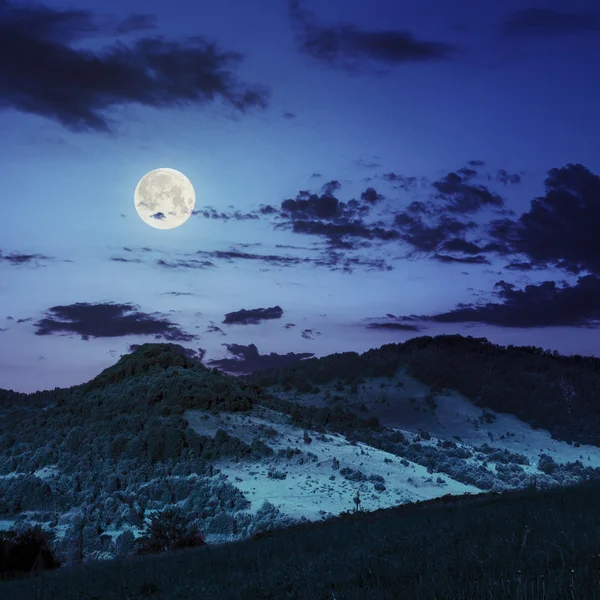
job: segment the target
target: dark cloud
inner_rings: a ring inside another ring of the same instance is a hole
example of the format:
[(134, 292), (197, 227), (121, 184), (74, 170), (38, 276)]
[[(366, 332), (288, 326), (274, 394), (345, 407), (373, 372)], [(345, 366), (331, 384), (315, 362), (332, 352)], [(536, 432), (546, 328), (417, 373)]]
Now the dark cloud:
[(512, 262), (504, 266), (503, 268), (508, 270), (523, 271), (530, 271), (535, 268), (533, 264), (529, 262), (512, 261)]
[(434, 251), (441, 244), (456, 236), (476, 227), (476, 223), (472, 221), (465, 223), (452, 216), (442, 215), (439, 220), (435, 225), (428, 225), (424, 223), (421, 217), (402, 212), (395, 215), (395, 223), (401, 230), (401, 238), (406, 242), (412, 245), (416, 250), (428, 252)]
[(319, 173), (313, 173), (311, 176), (311, 178), (320, 178), (323, 176)]
[(445, 242), (440, 248), (447, 251), (456, 252), (460, 252), (466, 254), (472, 254), (472, 255), (480, 253), (483, 250), (475, 244), (459, 238), (455, 238)]
[(207, 257), (224, 260), (231, 262), (235, 260), (247, 260), (263, 262), (275, 266), (289, 266), (303, 263), (312, 262), (310, 258), (303, 258), (278, 255), (262, 255), (231, 250), (229, 251), (198, 251), (196, 254)]
[(503, 25), (503, 32), (510, 35), (529, 36), (555, 36), (565, 34), (573, 34), (600, 31), (600, 13), (591, 11), (573, 12), (566, 12), (545, 8), (527, 8), (513, 13)]
[(277, 319), (281, 318), (283, 314), (283, 310), (278, 306), (268, 308), (244, 309), (226, 314), (223, 323), (226, 324), (257, 324), (264, 320)]
[(380, 258), (371, 258), (364, 256), (345, 256), (343, 253), (330, 249), (321, 257), (314, 260), (314, 265), (325, 267), (332, 271), (342, 271), (351, 274), (357, 267), (361, 267), (368, 271), (390, 271), (394, 268), (391, 265), (387, 264), (385, 260)]
[(163, 108), (211, 102), (218, 98), (241, 112), (251, 107), (266, 107), (268, 90), (258, 87), (242, 87), (232, 72), (244, 57), (237, 53), (220, 51), (214, 44), (198, 36), (174, 42), (167, 41), (159, 36), (141, 38), (129, 43), (121, 41), (96, 52), (75, 47), (74, 43), (92, 36), (109, 36), (147, 29), (153, 26), (153, 17), (146, 15), (132, 15), (117, 25), (110, 21), (103, 22), (87, 10), (55, 9), (38, 4), (0, 3), (0, 107), (39, 115), (56, 121), (71, 130), (111, 131), (108, 112), (117, 105), (132, 104)]
[(227, 349), (228, 353), (234, 356), (234, 358), (217, 359), (208, 361), (209, 365), (231, 373), (249, 373), (263, 370), (288, 366), (296, 363), (304, 359), (313, 357), (315, 353), (294, 353), (290, 352), (284, 355), (272, 352), (268, 355), (260, 355), (257, 348), (254, 344), (247, 345), (233, 344), (223, 344)]
[(478, 172), (474, 169), (468, 167), (464, 167), (459, 169), (458, 169), (457, 173), (461, 175), (463, 179), (463, 181), (468, 181), (478, 175)]
[[(341, 218), (344, 217), (344, 203), (342, 203), (328, 191), (321, 195), (315, 194), (311, 194), (307, 191), (300, 191), (295, 199), (286, 199), (281, 204), (281, 211), (293, 219), (304, 219), (308, 218), (327, 219)], [(330, 182), (322, 187), (335, 187), (333, 183), (337, 184), (337, 190), (342, 186), (337, 182)]]
[(304, 8), (301, 0), (290, 0), (290, 13), (296, 29), (298, 41), (301, 51), (322, 63), (355, 71), (359, 71), (373, 63), (388, 65), (395, 65), (414, 62), (437, 61), (448, 58), (453, 54), (454, 49), (453, 45), (437, 42), (417, 40), (411, 32), (400, 30), (364, 31), (350, 24), (342, 24), (334, 26), (323, 26), (317, 23), (312, 13)]
[(270, 205), (264, 205), (259, 208), (259, 212), (264, 215), (274, 214), (278, 213), (278, 210), (274, 207)]
[(69, 305), (52, 307), (45, 312), (46, 317), (35, 323), (35, 335), (64, 335), (73, 334), (80, 335), (84, 340), (90, 337), (118, 337), (132, 335), (153, 335), (157, 338), (178, 341), (189, 341), (197, 337), (186, 333), (176, 324), (157, 313), (146, 313), (139, 311), (138, 307), (132, 304), (102, 303), (77, 303)]
[(506, 327), (519, 327), (523, 328), (557, 326), (592, 327), (600, 326), (600, 278), (592, 274), (578, 278), (577, 285), (558, 287), (554, 281), (548, 281), (538, 284), (527, 285), (524, 290), (517, 290), (514, 285), (503, 281), (496, 283), (497, 295), (502, 302), (488, 303), (482, 306), (459, 304), (457, 309), (430, 317), (421, 317), (432, 321), (450, 323), (477, 322)]
[(295, 119), (296, 117), (297, 116), (293, 113), (290, 112), (286, 112), (282, 114), (282, 117), (286, 119)]
[(193, 295), (192, 293), (188, 292), (182, 292), (173, 291), (169, 292), (166, 292), (161, 295), (168, 295), (177, 297), (182, 296), (189, 296)]
[(307, 234), (323, 236), (331, 238), (335, 241), (344, 236), (356, 237), (369, 239), (390, 240), (397, 239), (400, 237), (397, 231), (383, 228), (376, 226), (368, 226), (359, 221), (332, 223), (313, 220), (309, 221), (294, 221), (292, 227), (295, 233)]
[[(369, 213), (374, 203), (384, 198), (372, 188), (368, 188), (361, 196), (361, 200), (352, 199), (346, 203), (339, 201), (332, 192), (340, 189), (341, 185), (334, 179), (323, 186), (325, 194), (313, 194), (305, 190), (299, 192), (295, 199), (286, 199), (281, 203), (280, 220), (274, 227), (290, 229), (295, 233), (325, 237), (331, 250), (351, 250), (365, 246), (364, 240), (375, 240), (386, 241), (400, 238), (398, 232), (392, 229), (387, 229), (377, 224), (366, 224), (362, 218)], [(320, 265), (330, 263), (331, 256), (324, 260), (315, 262)]]
[(313, 340), (315, 335), (321, 335), (321, 332), (316, 331), (312, 329), (304, 329), (301, 333), (301, 337), (305, 339)]
[(373, 187), (368, 187), (361, 195), (361, 200), (362, 200), (371, 204), (375, 204), (377, 202), (386, 199), (383, 195), (378, 193)]
[(211, 322), (207, 327), (206, 330), (207, 333), (220, 333), (225, 336), (227, 335), (222, 329)]
[(162, 267), (170, 269), (202, 269), (206, 268), (215, 267), (215, 264), (209, 261), (203, 261), (194, 259), (184, 260), (179, 260), (172, 262), (168, 262), (162, 259), (156, 260), (156, 264)]
[(286, 329), (289, 329), (293, 327), (296, 327), (296, 325), (292, 323), (288, 323), (284, 325), (285, 330)]
[(478, 167), (483, 166), (486, 164), (485, 161), (481, 160), (469, 160), (468, 163), (469, 166)]
[(33, 319), (30, 317), (26, 318), (21, 318), (17, 319), (16, 323), (24, 323), (29, 322)]
[(511, 184), (516, 184), (521, 182), (521, 174), (510, 174), (504, 169), (498, 169), (496, 176), (496, 180), (506, 185)]
[[(192, 211), (192, 215), (200, 215), (208, 219), (218, 219), (226, 221), (233, 220), (243, 221), (244, 220), (254, 220), (259, 219), (258, 215), (250, 213), (242, 213), (236, 210), (232, 213), (226, 213), (217, 211), (211, 206)], [(264, 212), (260, 209), (261, 214), (269, 214), (268, 212)]]
[(330, 195), (337, 191), (342, 187), (341, 183), (337, 180), (332, 180), (322, 185), (322, 190), (324, 194), (329, 195)]
[(437, 253), (432, 256), (435, 261), (446, 263), (454, 263), (477, 264), (490, 264), (490, 261), (485, 257), (480, 255), (476, 256), (462, 257), (455, 257), (447, 255), (442, 255)]
[(514, 254), (523, 253), (537, 266), (552, 264), (574, 273), (586, 270), (600, 275), (600, 182), (600, 178), (580, 164), (568, 164), (567, 166), (550, 170), (545, 181), (546, 195), (531, 200), (531, 209), (516, 220), (506, 218), (491, 221), (489, 228), (491, 235)]
[(111, 261), (127, 263), (140, 263), (142, 262), (139, 258), (135, 258), (115, 257), (111, 257)]
[(485, 186), (481, 185), (475, 185), (467, 182), (477, 173), (470, 169), (462, 169), (457, 173), (453, 171), (440, 180), (433, 182), (432, 185), (437, 191), (436, 197), (443, 200), (447, 203), (444, 208), (449, 211), (463, 214), (476, 212), (485, 206), (490, 206), (499, 207), (503, 205), (504, 201), (499, 195), (492, 192)]
[(150, 218), (158, 220), (162, 220), (166, 219), (166, 215), (162, 212), (157, 212), (150, 215)]
[(366, 328), (371, 329), (399, 330), (404, 331), (420, 331), (421, 329), (414, 325), (410, 325), (401, 323), (387, 322), (375, 322), (367, 325), (366, 324)]
[(410, 191), (416, 188), (420, 181), (422, 182), (425, 178), (421, 178), (421, 180), (414, 176), (406, 176), (394, 173), (395, 172), (390, 172), (382, 175), (382, 178), (386, 181), (394, 184), (392, 187), (396, 189), (402, 189), (406, 191)]
[(13, 253), (6, 255), (0, 251), (0, 260), (8, 263), (12, 265), (33, 264), (39, 265), (38, 261), (43, 260), (51, 260), (51, 257), (40, 254), (25, 254)]

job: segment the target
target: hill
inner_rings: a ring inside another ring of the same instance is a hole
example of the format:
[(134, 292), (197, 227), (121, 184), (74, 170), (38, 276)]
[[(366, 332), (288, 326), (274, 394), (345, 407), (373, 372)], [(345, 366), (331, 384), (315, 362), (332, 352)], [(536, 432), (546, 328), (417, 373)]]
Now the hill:
[(431, 387), (432, 394), (447, 389), (457, 391), (478, 406), (513, 415), (534, 427), (546, 429), (558, 440), (596, 445), (600, 445), (600, 360), (594, 357), (566, 356), (534, 347), (504, 347), (491, 343), (484, 338), (465, 337), (458, 335), (442, 335), (434, 337), (417, 337), (400, 344), (390, 344), (368, 351), (361, 355), (351, 352), (304, 360), (292, 366), (273, 370), (257, 372), (243, 379), (263, 386), (284, 391), (293, 389), (301, 393), (309, 393), (320, 385), (336, 381), (355, 390), (361, 380), (380, 376), (393, 377), (400, 367), (404, 367), (409, 375)]
[[(295, 526), (329, 520), (357, 507), (366, 511), (388, 510), (403, 504), (445, 497), (536, 488), (565, 488), (589, 480), (600, 481), (600, 447), (584, 441), (593, 438), (586, 423), (580, 432), (573, 429), (585, 410), (596, 405), (597, 359), (563, 357), (531, 348), (503, 348), (478, 339), (442, 336), (389, 345), (363, 354), (347, 353), (303, 361), (292, 367), (237, 378), (203, 366), (190, 351), (173, 344), (144, 344), (84, 385), (29, 394), (0, 391), (0, 528), (27, 532), (34, 524), (55, 535), (53, 548), (63, 567), (133, 556), (144, 546), (151, 520), (171, 510), (184, 517), (191, 530), (200, 531), (211, 547)], [(532, 404), (558, 386), (556, 409), (527, 420)], [(530, 405), (523, 394), (504, 400), (496, 385), (511, 390), (518, 385), (528, 386)], [(567, 441), (561, 431), (575, 432)]]

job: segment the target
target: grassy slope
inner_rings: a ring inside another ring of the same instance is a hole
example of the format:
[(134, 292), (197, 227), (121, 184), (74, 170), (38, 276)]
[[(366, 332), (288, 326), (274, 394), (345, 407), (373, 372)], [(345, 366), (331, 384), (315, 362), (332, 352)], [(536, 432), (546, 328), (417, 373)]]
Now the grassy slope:
[(600, 598), (598, 575), (600, 567), (599, 504), (600, 485), (588, 483), (569, 489), (454, 498), (427, 502), (353, 516), (347, 515), (321, 523), (302, 525), (271, 533), (263, 539), (179, 552), (174, 554), (132, 559), (123, 563), (110, 562), (44, 574), (30, 579), (0, 584), (0, 595), (5, 599), (146, 598), (242, 599), (271, 598), (358, 600), (404, 598), (548, 598)]

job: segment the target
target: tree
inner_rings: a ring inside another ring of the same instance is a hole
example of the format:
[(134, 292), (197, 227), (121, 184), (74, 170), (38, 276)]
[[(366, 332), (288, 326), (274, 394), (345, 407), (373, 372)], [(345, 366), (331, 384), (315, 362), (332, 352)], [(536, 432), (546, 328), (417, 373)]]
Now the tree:
[(138, 541), (139, 552), (143, 554), (150, 553), (157, 553), (177, 549), (201, 546), (205, 544), (205, 539), (193, 524), (190, 519), (177, 510), (170, 508), (153, 514), (145, 529), (144, 534)]

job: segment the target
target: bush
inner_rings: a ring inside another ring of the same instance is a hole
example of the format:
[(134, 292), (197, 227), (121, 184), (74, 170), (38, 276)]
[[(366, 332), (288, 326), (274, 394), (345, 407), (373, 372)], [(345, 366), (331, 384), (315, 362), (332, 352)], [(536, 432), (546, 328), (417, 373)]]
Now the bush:
[(54, 538), (54, 533), (45, 532), (39, 525), (17, 534), (15, 531), (0, 532), (0, 579), (12, 579), (33, 572), (56, 569), (61, 565), (55, 557), (51, 545)]

